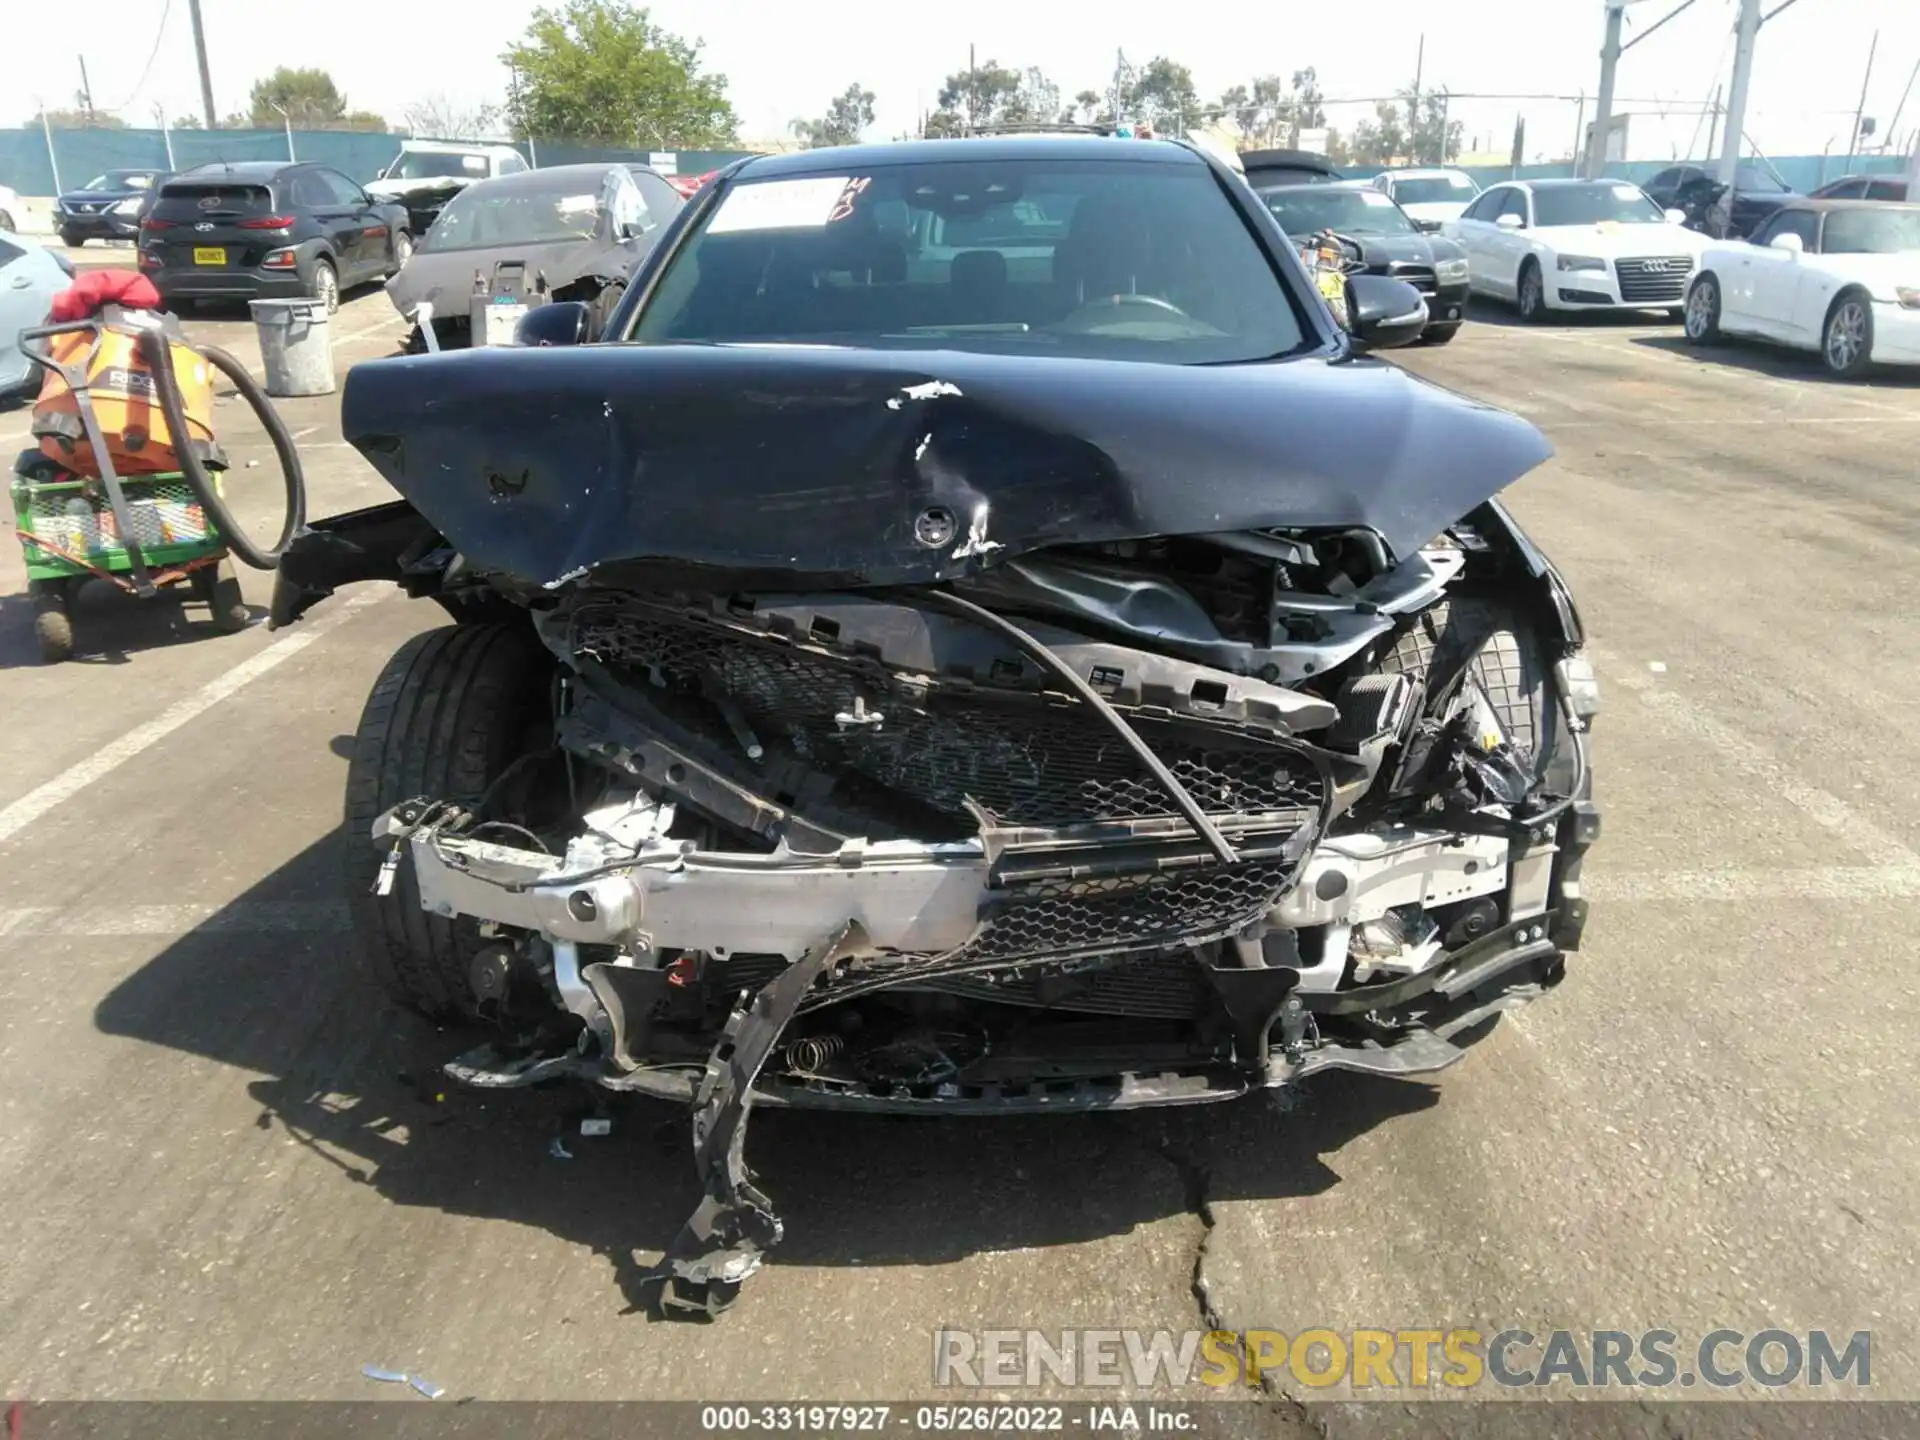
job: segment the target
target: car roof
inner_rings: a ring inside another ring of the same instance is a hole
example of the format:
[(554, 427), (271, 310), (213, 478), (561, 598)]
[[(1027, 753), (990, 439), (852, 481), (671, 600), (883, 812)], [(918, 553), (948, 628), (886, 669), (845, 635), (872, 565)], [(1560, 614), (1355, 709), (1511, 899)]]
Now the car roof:
[(1501, 182), (1501, 184), (1516, 184), (1538, 190), (1545, 189), (1568, 189), (1581, 186), (1606, 185), (1627, 185), (1639, 188), (1637, 182), (1617, 177), (1602, 176), (1589, 180), (1572, 177), (1551, 177)]
[(1384, 177), (1393, 179), (1408, 178), (1446, 178), (1461, 177), (1468, 178), (1465, 171), (1458, 167), (1409, 167), (1398, 169), (1392, 169), (1381, 172)]
[(1027, 134), (910, 141), (816, 149), (756, 157), (744, 163), (737, 176), (752, 179), (825, 174), (909, 164), (1017, 160), (1101, 160), (1198, 165), (1207, 163), (1194, 149), (1171, 141), (1128, 139), (1086, 134)]
[(513, 146), (490, 142), (468, 142), (408, 139), (400, 142), (400, 152), (465, 154), (480, 153), (499, 155), (518, 152)]

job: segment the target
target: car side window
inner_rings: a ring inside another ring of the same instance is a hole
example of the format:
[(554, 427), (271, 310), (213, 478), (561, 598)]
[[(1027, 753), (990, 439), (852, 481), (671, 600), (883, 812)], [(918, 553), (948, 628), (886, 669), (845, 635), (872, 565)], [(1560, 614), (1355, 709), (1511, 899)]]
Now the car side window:
[(314, 172), (329, 192), (334, 203), (356, 207), (365, 205), (368, 201), (364, 191), (344, 175), (334, 170), (323, 168)]
[(683, 202), (677, 191), (668, 182), (652, 172), (636, 172), (633, 178), (638, 186), (654, 224), (664, 224), (671, 220), (681, 207)]
[(1865, 192), (1865, 182), (1860, 180), (1845, 180), (1830, 187), (1824, 192), (1826, 198), (1860, 198)]
[(295, 173), (292, 189), (293, 204), (304, 209), (331, 209), (338, 203), (331, 190), (321, 178), (320, 172), (303, 170)]
[(1488, 190), (1471, 203), (1463, 213), (1462, 218), (1482, 222), (1491, 222), (1498, 212), (1498, 208), (1507, 192), (1504, 186)]
[(1883, 201), (1905, 201), (1907, 197), (1907, 187), (1905, 182), (1876, 180), (1869, 183), (1866, 198)]
[(1752, 243), (1765, 247), (1781, 234), (1791, 233), (1799, 236), (1806, 251), (1812, 253), (1817, 252), (1819, 217), (1815, 212), (1803, 210), (1781, 210), (1755, 232)]
[(525, 162), (516, 154), (501, 157), (497, 172), (500, 176), (522, 173), (528, 168)]
[(0, 237), (0, 269), (5, 267), (21, 257), (26, 252), (21, 248), (8, 242), (4, 237)]
[(1523, 228), (1529, 223), (1527, 196), (1524, 191), (1514, 188), (1507, 191), (1496, 217), (1511, 215), (1519, 219)]
[(623, 168), (613, 170), (609, 178), (608, 211), (615, 239), (621, 239), (629, 226), (637, 233), (643, 234), (655, 227), (658, 222), (651, 217), (633, 175)]

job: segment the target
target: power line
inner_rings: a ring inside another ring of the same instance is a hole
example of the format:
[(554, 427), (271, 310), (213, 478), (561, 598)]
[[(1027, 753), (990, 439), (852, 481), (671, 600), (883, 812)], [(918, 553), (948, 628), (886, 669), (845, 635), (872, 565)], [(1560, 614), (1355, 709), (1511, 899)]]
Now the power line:
[(162, 44), (170, 11), (171, 0), (163, 0), (163, 10), (155, 40), (139, 79), (125, 100), (120, 105), (108, 108), (114, 112), (125, 109), (141, 91), (150, 73)]

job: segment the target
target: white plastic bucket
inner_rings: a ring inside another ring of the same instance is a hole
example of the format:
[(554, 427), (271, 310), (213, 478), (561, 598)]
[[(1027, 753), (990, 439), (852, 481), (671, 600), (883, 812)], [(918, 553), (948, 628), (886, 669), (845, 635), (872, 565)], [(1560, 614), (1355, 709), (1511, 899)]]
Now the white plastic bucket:
[(328, 312), (324, 300), (299, 298), (256, 300), (249, 302), (266, 375), (266, 393), (278, 397), (330, 394), (336, 389), (332, 360)]

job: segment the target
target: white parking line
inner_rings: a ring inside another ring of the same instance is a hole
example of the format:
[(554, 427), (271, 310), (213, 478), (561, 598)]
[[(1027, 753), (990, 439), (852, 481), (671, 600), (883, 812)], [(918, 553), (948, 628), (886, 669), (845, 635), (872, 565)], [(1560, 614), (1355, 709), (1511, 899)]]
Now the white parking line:
[(87, 759), (0, 810), (0, 843), (6, 842), (46, 814), (76, 797), (91, 785), (295, 655), (352, 617), (358, 609), (387, 598), (383, 591), (373, 591), (347, 598), (333, 613), (289, 631), (240, 664), (164, 710), (161, 714), (103, 746)]
[(384, 329), (397, 327), (403, 323), (398, 315), (393, 315), (350, 331), (346, 331), (334, 336), (332, 342), (336, 348)]

